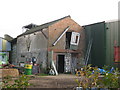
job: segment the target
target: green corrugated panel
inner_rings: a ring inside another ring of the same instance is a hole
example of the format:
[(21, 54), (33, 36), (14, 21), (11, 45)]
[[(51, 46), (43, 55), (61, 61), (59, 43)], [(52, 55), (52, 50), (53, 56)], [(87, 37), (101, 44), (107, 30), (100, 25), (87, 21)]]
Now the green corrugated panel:
[(86, 48), (88, 44), (88, 43), (92, 37), (93, 39), (93, 43), (90, 56), (89, 63), (93, 64), (95, 66), (100, 66), (100, 67), (105, 65), (114, 66), (115, 66), (114, 61), (114, 46), (120, 46), (120, 21), (118, 24), (118, 21), (113, 21), (115, 22), (109, 22), (105, 23), (103, 22), (89, 25), (85, 26), (83, 27), (85, 27), (86, 35)]
[(119, 42), (120, 38), (119, 40), (119, 34), (120, 32), (118, 30), (118, 21), (113, 21), (115, 22), (107, 22), (106, 25), (106, 65), (114, 66), (114, 46), (119, 46), (120, 44), (119, 45), (120, 40)]
[(105, 65), (105, 55), (106, 55), (105, 51), (106, 47), (104, 46), (106, 46), (105, 39), (105, 34), (106, 36), (105, 31), (105, 22), (99, 22), (101, 23), (97, 23), (85, 26), (86, 36), (86, 45), (88, 45), (88, 43), (92, 38), (93, 40), (93, 44), (92, 45), (90, 57), (89, 62), (90, 63), (95, 66), (97, 66), (101, 67)]

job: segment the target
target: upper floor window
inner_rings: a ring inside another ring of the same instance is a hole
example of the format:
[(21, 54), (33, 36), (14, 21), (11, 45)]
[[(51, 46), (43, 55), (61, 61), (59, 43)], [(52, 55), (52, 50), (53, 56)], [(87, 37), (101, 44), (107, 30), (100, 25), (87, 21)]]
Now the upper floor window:
[(71, 43), (70, 44), (74, 45), (78, 45), (80, 37), (80, 33), (76, 32), (72, 32), (71, 39)]
[(80, 33), (76, 32), (66, 32), (66, 49), (70, 49), (71, 45), (76, 45), (76, 47), (79, 43), (80, 35)]

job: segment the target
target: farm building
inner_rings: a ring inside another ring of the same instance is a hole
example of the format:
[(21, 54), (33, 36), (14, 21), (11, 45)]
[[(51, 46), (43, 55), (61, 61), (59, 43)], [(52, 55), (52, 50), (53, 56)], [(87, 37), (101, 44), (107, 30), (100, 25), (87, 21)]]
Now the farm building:
[(34, 58), (36, 59), (38, 64), (40, 64), (40, 70), (44, 72), (47, 68), (51, 68), (51, 62), (53, 62), (55, 67), (59, 74), (60, 73), (74, 72), (75, 69), (81, 67), (79, 66), (83, 65), (84, 59), (85, 38), (85, 36), (84, 29), (78, 24), (73, 20), (72, 20), (70, 16), (67, 16), (60, 19), (50, 22), (40, 25), (30, 24), (23, 27), (26, 31), (20, 35), (12, 42), (13, 44), (12, 50), (13, 50), (12, 56), (13, 63), (17, 63), (16, 64), (23, 62), (21, 63), (26, 63), (30, 61), (33, 57)]

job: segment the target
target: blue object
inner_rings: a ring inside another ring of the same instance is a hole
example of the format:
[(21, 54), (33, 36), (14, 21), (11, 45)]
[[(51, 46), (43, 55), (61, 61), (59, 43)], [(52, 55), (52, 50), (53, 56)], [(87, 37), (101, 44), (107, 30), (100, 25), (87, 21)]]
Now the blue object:
[(98, 69), (100, 73), (100, 74), (104, 74), (106, 71), (103, 69), (98, 68)]
[[(105, 69), (98, 68), (98, 70), (96, 70), (96, 72), (99, 72), (100, 74), (104, 74), (108, 71), (103, 70)], [(110, 70), (111, 71), (107, 73), (113, 73), (114, 69), (115, 70), (113, 66)], [(92, 74), (94, 74), (95, 71), (94, 70), (93, 70)]]
[(114, 67), (112, 67), (109, 73), (111, 73), (115, 70)]

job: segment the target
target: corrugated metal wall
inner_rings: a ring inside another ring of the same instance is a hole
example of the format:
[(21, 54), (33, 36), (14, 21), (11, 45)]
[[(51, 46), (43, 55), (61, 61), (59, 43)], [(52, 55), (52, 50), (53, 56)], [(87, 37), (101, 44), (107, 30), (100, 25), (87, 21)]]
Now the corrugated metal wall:
[(90, 56), (88, 63), (92, 64), (93, 66), (97, 66), (101, 67), (104, 66), (105, 62), (105, 22), (101, 22), (99, 23), (93, 24), (85, 26), (84, 26), (86, 34), (86, 47), (87, 47), (90, 40), (93, 39), (91, 51)]
[[(115, 22), (106, 22), (106, 65), (114, 66), (115, 65), (114, 62), (114, 46), (120, 46), (120, 36), (119, 38), (120, 31), (118, 27), (118, 21), (113, 21)], [(120, 23), (119, 24), (120, 26)]]
[(91, 51), (90, 58), (88, 63), (90, 63), (94, 65), (95, 66), (101, 66), (99, 67), (106, 65), (112, 66), (116, 66), (118, 64), (115, 64), (114, 59), (114, 50), (115, 46), (120, 46), (120, 21), (118, 22), (119, 21), (115, 21), (111, 22), (106, 22), (106, 23), (104, 22), (93, 24), (85, 26), (84, 26), (86, 33), (86, 48), (89, 42), (91, 38), (92, 40), (93, 38), (93, 43)]
[(0, 37), (0, 51), (2, 51), (2, 39)]
[(2, 50), (5, 51), (6, 50), (6, 46), (7, 42), (6, 40), (2, 40)]
[(2, 38), (0, 38), (0, 51), (11, 51), (11, 43), (6, 40)]

